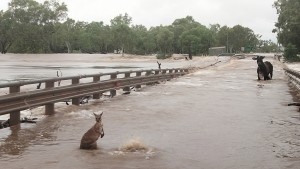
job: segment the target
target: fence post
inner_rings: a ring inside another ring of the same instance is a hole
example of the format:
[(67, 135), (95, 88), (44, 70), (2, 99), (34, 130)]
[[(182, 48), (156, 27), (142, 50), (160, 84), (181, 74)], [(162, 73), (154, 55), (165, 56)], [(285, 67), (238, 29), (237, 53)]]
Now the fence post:
[[(125, 92), (130, 92), (130, 87), (124, 87), (123, 90)], [(130, 73), (128, 72), (125, 73), (125, 78), (129, 78), (130, 77)]]
[[(46, 115), (50, 115), (54, 114), (54, 103), (49, 103), (45, 105), (45, 113)], [(54, 86), (54, 81), (48, 81), (50, 82), (45, 82), (45, 88), (53, 88)]]
[[(117, 96), (116, 95), (116, 89), (111, 89), (110, 92), (111, 97)], [(113, 73), (115, 74), (111, 74), (111, 80), (113, 80), (117, 78), (117, 73)], [(118, 84), (116, 84), (116, 87), (118, 87)]]
[[(141, 71), (137, 71), (139, 72), (136, 72), (136, 77), (140, 77), (141, 75)], [(141, 89), (141, 85), (136, 85), (135, 88), (139, 89), (140, 87)]]
[(152, 71), (153, 70), (147, 70), (146, 72), (146, 76), (147, 76), (151, 75)]
[[(80, 105), (80, 98), (72, 98), (72, 105), (78, 105), (76, 106)], [(81, 79), (77, 78), (73, 78), (72, 81), (72, 85), (74, 85), (79, 84), (79, 80)]]
[(180, 75), (183, 76), (184, 74), (184, 70), (182, 69), (180, 69)]
[[(93, 94), (93, 99), (100, 99), (100, 97), (101, 93), (97, 93)], [(94, 76), (93, 78), (93, 82), (97, 82), (100, 81), (100, 75), (98, 76)]]
[(174, 73), (177, 74), (173, 76), (177, 77), (180, 76), (176, 73), (178, 73), (178, 69), (175, 69)]
[[(147, 70), (145, 76), (150, 76), (152, 74), (152, 70)], [(146, 83), (146, 85), (153, 85), (153, 82), (148, 82), (150, 83)]]
[(188, 74), (190, 70), (188, 69), (184, 69), (184, 71), (187, 75)]
[(161, 70), (155, 70), (155, 75), (158, 75), (160, 71)]
[[(10, 116), (9, 123), (10, 126), (19, 125), (20, 123), (20, 111), (12, 111), (14, 112), (10, 112)], [(9, 88), (9, 93), (16, 93), (20, 92), (20, 86), (13, 86)]]
[[(169, 79), (167, 79), (167, 81), (171, 80), (172, 78), (174, 78), (174, 75), (171, 75), (173, 73), (173, 69), (170, 69), (168, 70), (168, 74), (169, 76), (168, 77), (170, 77)], [(171, 76), (171, 77), (170, 76)]]

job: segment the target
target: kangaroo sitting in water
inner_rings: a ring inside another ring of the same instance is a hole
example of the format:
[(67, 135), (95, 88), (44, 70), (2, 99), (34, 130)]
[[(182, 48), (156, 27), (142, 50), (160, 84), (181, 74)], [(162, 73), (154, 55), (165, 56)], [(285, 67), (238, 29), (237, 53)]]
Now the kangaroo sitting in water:
[(101, 139), (104, 135), (104, 133), (102, 121), (102, 116), (103, 112), (100, 112), (102, 113), (98, 115), (94, 113), (93, 113), (95, 117), (96, 121), (96, 122), (83, 136), (81, 140), (80, 147), (80, 149), (97, 149), (97, 141), (100, 136), (101, 136)]

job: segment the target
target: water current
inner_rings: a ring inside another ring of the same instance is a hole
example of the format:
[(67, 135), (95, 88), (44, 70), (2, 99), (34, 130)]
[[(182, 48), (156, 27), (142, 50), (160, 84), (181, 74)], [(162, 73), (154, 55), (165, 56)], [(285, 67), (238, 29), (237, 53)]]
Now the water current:
[[(76, 169), (95, 169), (99, 168), (108, 169), (235, 169), (299, 169), (300, 163), (300, 115), (297, 107), (286, 106), (289, 102), (299, 101), (298, 91), (290, 85), (282, 69), (282, 64), (274, 60), (269, 60), (274, 66), (274, 79), (269, 81), (257, 81), (256, 69), (257, 65), (251, 58), (237, 59), (211, 57), (198, 59), (190, 61), (180, 60), (165, 60), (161, 62), (164, 68), (195, 66), (204, 67), (220, 60), (220, 63), (176, 79), (151, 86), (144, 86), (139, 90), (133, 91), (128, 95), (123, 95), (120, 91), (117, 96), (112, 98), (103, 97), (99, 100), (92, 100), (88, 103), (80, 106), (66, 105), (62, 103), (55, 104), (56, 112), (54, 116), (45, 116), (43, 107), (36, 108), (22, 112), (25, 116), (39, 117), (38, 124), (23, 124), (19, 127), (0, 129), (0, 168), (19, 169), (61, 169), (65, 168)], [(24, 79), (55, 77), (57, 69), (61, 70), (65, 76), (70, 75), (94, 73), (106, 71), (119, 70), (157, 68), (156, 59), (112, 58), (101, 59), (94, 55), (81, 56), (59, 55), (43, 55), (36, 59), (31, 55), (26, 56), (12, 55), (3, 59), (1, 54), (0, 60), (1, 78), (2, 82)], [(94, 124), (93, 112), (98, 113), (104, 111), (103, 120), (105, 136), (98, 140), (98, 149), (90, 151), (78, 149), (82, 135)]]

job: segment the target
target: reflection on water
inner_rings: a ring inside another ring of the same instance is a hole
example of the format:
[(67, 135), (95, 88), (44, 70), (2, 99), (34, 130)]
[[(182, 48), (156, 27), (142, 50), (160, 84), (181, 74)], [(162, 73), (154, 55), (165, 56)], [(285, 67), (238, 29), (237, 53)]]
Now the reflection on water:
[(0, 150), (4, 153), (0, 155), (18, 155), (22, 152), (20, 151), (24, 151), (24, 149), (25, 145), (23, 143), (17, 142), (21, 139), (19, 139), (19, 134), (21, 138), (23, 137), (21, 133), (19, 133), (20, 129), (20, 126), (15, 126), (10, 128), (10, 134), (8, 134), (7, 138), (3, 140), (1, 140), (1, 145)]
[[(11, 128), (2, 129), (11, 133), (4, 137), (0, 137), (1, 142), (0, 151), (0, 157), (10, 155), (14, 155), (18, 156), (23, 154), (22, 153), (31, 145), (37, 145), (42, 144), (44, 145), (48, 143), (46, 142), (54, 142), (56, 138), (52, 134), (52, 133), (57, 131), (59, 127), (60, 126), (53, 123), (54, 118), (48, 117), (47, 118), (43, 120), (36, 124), (22, 124), (17, 126), (9, 127)], [(22, 125), (22, 129), (21, 130), (21, 125)]]

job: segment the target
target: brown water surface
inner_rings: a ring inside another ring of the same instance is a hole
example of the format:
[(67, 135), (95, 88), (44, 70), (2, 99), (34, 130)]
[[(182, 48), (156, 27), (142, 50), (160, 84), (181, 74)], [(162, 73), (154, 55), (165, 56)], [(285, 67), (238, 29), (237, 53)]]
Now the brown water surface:
[[(83, 168), (88, 169), (102, 168), (107, 169), (132, 168), (159, 169), (294, 169), (299, 169), (300, 163), (300, 116), (296, 107), (288, 107), (287, 103), (298, 101), (297, 91), (290, 87), (279, 63), (271, 60), (274, 66), (274, 79), (270, 81), (256, 81), (256, 63), (249, 58), (241, 60), (235, 60), (205, 69), (189, 75), (153, 86), (147, 86), (128, 95), (119, 95), (111, 99), (103, 99), (79, 106), (66, 106), (62, 103), (57, 103), (57, 113), (52, 116), (44, 117), (36, 125), (28, 124), (22, 124), (21, 128), (7, 128), (0, 131), (0, 166), (12, 169), (47, 169), (62, 168), (79, 169)], [(79, 144), (82, 136), (94, 123), (92, 112), (104, 111), (103, 118), (105, 136), (98, 141), (98, 149), (93, 151), (79, 150)], [(133, 141), (147, 148), (135, 152), (126, 151), (125, 147)], [(43, 108), (32, 110), (33, 114), (42, 114)]]

